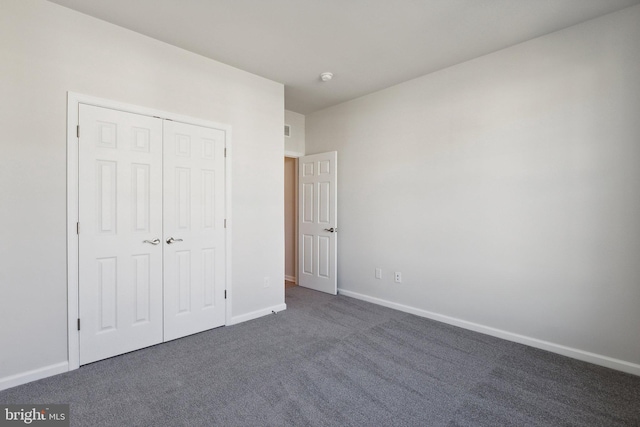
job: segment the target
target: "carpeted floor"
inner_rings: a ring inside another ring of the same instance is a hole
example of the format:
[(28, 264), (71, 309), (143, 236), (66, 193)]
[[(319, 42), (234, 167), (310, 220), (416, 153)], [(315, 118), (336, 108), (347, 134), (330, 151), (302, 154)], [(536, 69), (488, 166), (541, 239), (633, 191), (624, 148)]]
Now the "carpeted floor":
[(297, 287), (286, 290), (287, 311), (234, 326), (224, 327), (81, 367), (81, 369), (0, 392), (0, 403), (70, 403), (72, 426), (519, 426), (640, 426), (640, 378), (342, 296), (335, 297)]

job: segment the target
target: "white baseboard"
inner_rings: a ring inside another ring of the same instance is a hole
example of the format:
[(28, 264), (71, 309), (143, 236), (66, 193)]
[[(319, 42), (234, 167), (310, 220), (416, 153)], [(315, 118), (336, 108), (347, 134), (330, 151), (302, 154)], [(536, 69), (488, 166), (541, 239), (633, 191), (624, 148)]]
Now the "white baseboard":
[(342, 289), (338, 289), (339, 294), (373, 303), (404, 312), (427, 318), (477, 332), (534, 347), (583, 361), (640, 376), (640, 365), (606, 356), (585, 351), (502, 330), (440, 314), (362, 294)]
[(292, 282), (296, 284), (297, 284), (297, 278), (295, 276), (291, 276), (285, 275), (285, 280), (288, 281)]
[(25, 372), (2, 378), (0, 378), (0, 391), (17, 386), (41, 379), (69, 371), (69, 363), (66, 361)]
[(284, 303), (279, 305), (259, 310), (241, 315), (237, 316), (233, 316), (227, 326), (229, 326), (255, 319), (271, 314), (274, 312), (278, 312), (286, 310), (286, 304)]

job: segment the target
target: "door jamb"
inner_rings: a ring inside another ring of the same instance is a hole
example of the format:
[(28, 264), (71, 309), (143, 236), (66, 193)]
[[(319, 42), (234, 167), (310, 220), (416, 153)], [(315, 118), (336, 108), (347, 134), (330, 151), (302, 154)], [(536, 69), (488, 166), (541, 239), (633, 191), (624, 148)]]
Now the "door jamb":
[[(294, 245), (295, 257), (295, 266), (294, 270), (296, 286), (298, 283), (299, 276), (298, 267), (299, 248), (298, 237), (299, 228), (298, 219), (298, 212), (299, 206), (298, 199), (299, 195), (298, 184), (298, 173), (299, 157), (304, 156), (301, 154), (288, 151), (285, 151), (284, 158), (290, 158), (295, 160), (294, 187), (295, 218), (295, 241)], [(286, 274), (285, 279), (286, 281)]]
[(79, 332), (77, 328), (79, 315), (78, 305), (79, 301), (79, 255), (78, 251), (79, 247), (77, 229), (79, 206), (78, 184), (79, 176), (79, 153), (77, 129), (79, 122), (79, 104), (85, 104), (164, 119), (221, 130), (225, 132), (226, 159), (225, 164), (225, 209), (226, 227), (225, 234), (226, 278), (225, 325), (231, 324), (232, 314), (232, 272), (231, 268), (232, 240), (232, 199), (231, 188), (232, 130), (230, 125), (190, 117), (87, 95), (76, 93), (69, 91), (67, 95), (67, 290), (68, 312), (68, 351), (69, 371), (79, 369)]

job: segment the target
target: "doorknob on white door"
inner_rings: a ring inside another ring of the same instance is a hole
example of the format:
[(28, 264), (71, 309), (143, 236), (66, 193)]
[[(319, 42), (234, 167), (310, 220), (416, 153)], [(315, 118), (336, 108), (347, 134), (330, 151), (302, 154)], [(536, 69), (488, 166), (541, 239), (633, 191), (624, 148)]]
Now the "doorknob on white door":
[(174, 239), (173, 237), (169, 237), (171, 238), (168, 238), (166, 242), (168, 243), (166, 244), (172, 244), (176, 242), (181, 242), (184, 240), (182, 239)]
[(332, 233), (337, 232), (337, 228), (334, 228), (332, 227), (328, 229), (324, 229), (324, 231), (327, 231)]
[(148, 243), (153, 245), (157, 245), (161, 242), (160, 239), (156, 238), (152, 240), (144, 240), (143, 243)]

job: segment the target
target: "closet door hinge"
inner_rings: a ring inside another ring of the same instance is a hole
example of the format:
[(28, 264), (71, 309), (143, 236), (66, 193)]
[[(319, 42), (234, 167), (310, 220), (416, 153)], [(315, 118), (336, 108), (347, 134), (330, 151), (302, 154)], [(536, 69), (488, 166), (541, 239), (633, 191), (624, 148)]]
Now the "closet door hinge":
[(77, 138), (81, 137), (80, 136), (80, 127), (78, 124), (76, 128), (77, 134)]
[(227, 149), (225, 146), (224, 151), (224, 156), (226, 159), (227, 155)]
[(76, 231), (79, 236), (79, 222), (77, 222), (76, 227)]
[(77, 322), (77, 330), (80, 331), (80, 320), (78, 317)]
[(227, 299), (227, 290), (225, 290), (224, 293), (224, 299)]
[(224, 227), (226, 230), (227, 226), (227, 219), (224, 219)]

